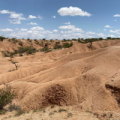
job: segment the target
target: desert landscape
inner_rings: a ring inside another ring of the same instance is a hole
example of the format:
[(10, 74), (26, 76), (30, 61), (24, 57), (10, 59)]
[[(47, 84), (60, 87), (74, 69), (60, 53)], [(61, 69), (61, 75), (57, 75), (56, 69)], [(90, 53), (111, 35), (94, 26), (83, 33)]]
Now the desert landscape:
[[(11, 103), (3, 107), (6, 111), (3, 115), (1, 111), (0, 119), (3, 120), (62, 120), (66, 119), (71, 120), (120, 120), (120, 78), (120, 39), (109, 39), (85, 40), (76, 39), (72, 40), (42, 40), (18, 39), (12, 38), (14, 39), (2, 39), (0, 42), (0, 88), (2, 89), (7, 85), (11, 86), (11, 90), (15, 92), (15, 96)], [(16, 110), (7, 111), (7, 109), (14, 105), (13, 110), (17, 105), (21, 109), (16, 112), (24, 111), (21, 115), (15, 116)]]

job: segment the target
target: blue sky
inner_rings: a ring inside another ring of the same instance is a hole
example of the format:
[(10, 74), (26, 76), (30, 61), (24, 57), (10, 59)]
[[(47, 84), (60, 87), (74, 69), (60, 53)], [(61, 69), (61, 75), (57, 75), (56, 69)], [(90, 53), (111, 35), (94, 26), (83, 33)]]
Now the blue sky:
[(23, 38), (40, 39), (44, 38), (49, 39), (61, 39), (84, 38), (88, 38), (101, 37), (105, 38), (109, 36), (112, 37), (120, 37), (120, 0), (0, 0), (0, 36), (3, 35), (6, 37), (10, 37)]

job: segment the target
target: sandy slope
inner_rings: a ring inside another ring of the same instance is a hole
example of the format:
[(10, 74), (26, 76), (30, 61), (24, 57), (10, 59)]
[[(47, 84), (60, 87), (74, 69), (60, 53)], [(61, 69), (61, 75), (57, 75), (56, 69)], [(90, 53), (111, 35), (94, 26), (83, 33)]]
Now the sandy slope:
[[(120, 40), (112, 40), (108, 41), (99, 41), (93, 43), (93, 49), (91, 50), (88, 49), (88, 44), (82, 44), (75, 42), (71, 48), (66, 49), (58, 50), (48, 53), (37, 53), (34, 55), (25, 56), (21, 57), (15, 57), (13, 61), (17, 61), (19, 66), (18, 70), (8, 72), (15, 69), (14, 65), (10, 63), (9, 58), (0, 58), (0, 85), (6, 83), (12, 86), (17, 95), (14, 101), (15, 102), (21, 105), (22, 108), (26, 110), (37, 109), (44, 107), (50, 106), (51, 104), (67, 106), (75, 106), (81, 111), (112, 111), (119, 112), (120, 94), (119, 76), (120, 76)], [(11, 49), (6, 47), (1, 48), (4, 49)]]

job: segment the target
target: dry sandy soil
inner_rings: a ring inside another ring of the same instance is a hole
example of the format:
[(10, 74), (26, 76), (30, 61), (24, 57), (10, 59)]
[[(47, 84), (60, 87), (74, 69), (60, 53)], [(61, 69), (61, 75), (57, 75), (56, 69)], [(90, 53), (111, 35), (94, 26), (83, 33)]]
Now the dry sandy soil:
[[(18, 66), (18, 70), (15, 70), (15, 66), (9, 61), (10, 57), (2, 57), (2, 54), (0, 54), (0, 87), (3, 87), (3, 84), (11, 85), (16, 94), (16, 98), (13, 101), (13, 103), (20, 105), (22, 109), (26, 110), (37, 110), (41, 108), (47, 108), (45, 113), (38, 112), (32, 113), (26, 113), (26, 114), (16, 118), (16, 117), (9, 118), (5, 117), (15, 113), (7, 113), (3, 117), (1, 114), (0, 118), (5, 120), (38, 120), (36, 119), (45, 120), (60, 120), (64, 119), (73, 120), (90, 120), (91, 115), (93, 120), (120, 120), (119, 114), (120, 110), (120, 57), (120, 40), (106, 40), (108, 41), (102, 40), (104, 41), (98, 41), (93, 43), (93, 47), (91, 51), (88, 47), (88, 44), (82, 44), (75, 41), (73, 42), (73, 46), (69, 48), (60, 50), (56, 50), (48, 53), (39, 52), (33, 55), (27, 55), (20, 57), (14, 57), (13, 60), (17, 62)], [(0, 51), (10, 50), (14, 50), (19, 45), (15, 45), (7, 41), (0, 42)], [(69, 109), (69, 111), (65, 112), (50, 114), (54, 110), (49, 107), (52, 105), (58, 105), (54, 109), (59, 110), (58, 106), (62, 106), (62, 108)], [(73, 114), (73, 116), (68, 117), (69, 112)], [(36, 48), (38, 46), (32, 45)], [(91, 112), (85, 112), (89, 110)]]

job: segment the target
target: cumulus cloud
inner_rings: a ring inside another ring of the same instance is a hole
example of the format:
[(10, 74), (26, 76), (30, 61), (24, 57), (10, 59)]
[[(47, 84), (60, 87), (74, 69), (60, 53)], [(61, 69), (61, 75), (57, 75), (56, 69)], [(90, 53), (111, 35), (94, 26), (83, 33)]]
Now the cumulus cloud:
[(108, 37), (110, 37), (114, 38), (116, 36), (112, 35), (108, 35)]
[(58, 32), (58, 30), (54, 29), (53, 32)]
[(112, 28), (108, 25), (104, 26), (107, 28)]
[(120, 14), (117, 14), (112, 17), (120, 17)]
[(110, 30), (111, 34), (112, 33), (120, 34), (120, 30)]
[(32, 15), (31, 15), (30, 14), (28, 18), (30, 19), (34, 19), (38, 17)]
[[(77, 28), (73, 25), (69, 25), (65, 26), (60, 26), (59, 29), (70, 30), (73, 32), (84, 32), (82, 29), (78, 28)], [(70, 31), (69, 30), (69, 32), (70, 32)]]
[(70, 22), (66, 22), (68, 23), (64, 23), (67, 24), (72, 24)]
[(116, 21), (118, 20), (113, 20)]
[(88, 32), (85, 34), (97, 34), (94, 32)]
[(100, 37), (105, 37), (106, 35), (102, 33), (96, 34)]
[(27, 31), (27, 29), (23, 29), (22, 27), (21, 31)]
[(8, 14), (13, 13), (7, 10), (3, 10), (1, 11), (0, 12), (2, 14)]
[(44, 30), (44, 28), (38, 26), (36, 27), (31, 28), (32, 31), (35, 31)]
[(73, 7), (71, 5), (68, 9), (68, 7), (63, 7), (58, 10), (58, 13), (62, 16), (68, 16), (66, 15), (73, 16), (86, 16), (90, 17), (91, 15), (91, 14), (85, 11), (84, 11), (81, 9), (77, 7)]
[(75, 26), (73, 25), (69, 25), (65, 26), (60, 26), (59, 29), (75, 29)]
[(37, 23), (31, 22), (30, 21), (29, 25), (37, 25)]
[(0, 31), (7, 32), (12, 32), (14, 30), (7, 28), (5, 29), (0, 29)]
[(54, 18), (56, 18), (56, 16), (51, 16)]
[(11, 11), (5, 10), (1, 10), (3, 11), (0, 11), (1, 14), (10, 14), (10, 16), (9, 17), (13, 20), (9, 20), (11, 24), (21, 24), (21, 20), (26, 20), (26, 18), (22, 16), (24, 15), (22, 13), (18, 13)]
[(40, 20), (44, 18), (43, 17), (39, 15), (38, 16), (38, 17)]

